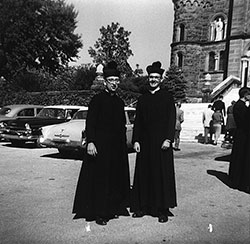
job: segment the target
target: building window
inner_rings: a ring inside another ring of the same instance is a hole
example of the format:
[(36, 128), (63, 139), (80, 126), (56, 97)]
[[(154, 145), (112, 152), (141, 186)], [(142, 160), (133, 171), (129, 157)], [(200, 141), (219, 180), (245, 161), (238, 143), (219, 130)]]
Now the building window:
[(209, 61), (208, 70), (210, 71), (214, 71), (216, 66), (215, 64), (216, 62), (215, 53), (214, 52), (210, 52), (209, 55)]
[(220, 51), (219, 64), (219, 70), (224, 70), (225, 58), (225, 51)]
[(180, 41), (184, 41), (185, 39), (185, 28), (184, 24), (181, 24), (180, 27)]
[(177, 58), (176, 63), (177, 67), (182, 68), (183, 66), (183, 54), (180, 52), (177, 53)]
[(224, 17), (220, 15), (213, 19), (210, 24), (210, 40), (213, 41), (220, 41), (225, 39), (226, 35), (226, 31), (227, 23)]
[(185, 40), (185, 28), (184, 24), (180, 24), (177, 28), (176, 42), (180, 42)]

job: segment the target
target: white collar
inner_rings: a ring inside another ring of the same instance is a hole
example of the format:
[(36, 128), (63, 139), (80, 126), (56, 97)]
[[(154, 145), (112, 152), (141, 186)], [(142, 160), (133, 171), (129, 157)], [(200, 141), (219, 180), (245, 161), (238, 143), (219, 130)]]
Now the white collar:
[(159, 85), (155, 90), (149, 90), (151, 94), (155, 94), (156, 92), (160, 90), (160, 89)]

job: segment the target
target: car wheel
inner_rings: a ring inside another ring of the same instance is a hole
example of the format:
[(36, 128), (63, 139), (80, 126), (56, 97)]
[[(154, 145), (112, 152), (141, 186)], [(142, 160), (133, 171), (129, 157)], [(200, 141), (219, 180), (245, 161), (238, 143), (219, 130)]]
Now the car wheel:
[(39, 140), (38, 140), (34, 142), (35, 146), (38, 148), (46, 148), (46, 146), (39, 143)]

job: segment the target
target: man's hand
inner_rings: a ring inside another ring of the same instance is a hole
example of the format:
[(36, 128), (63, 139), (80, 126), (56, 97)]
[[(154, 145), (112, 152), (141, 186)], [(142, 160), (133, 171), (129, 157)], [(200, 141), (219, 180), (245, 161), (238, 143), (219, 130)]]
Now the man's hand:
[(170, 140), (167, 139), (163, 141), (165, 142), (162, 143), (161, 149), (166, 150), (170, 147), (171, 143)]
[(139, 142), (135, 142), (133, 147), (137, 154), (138, 153), (140, 152), (140, 146)]
[(94, 144), (95, 143), (89, 142), (91, 143), (88, 143), (87, 149), (87, 153), (92, 156), (96, 156), (97, 154), (97, 150)]

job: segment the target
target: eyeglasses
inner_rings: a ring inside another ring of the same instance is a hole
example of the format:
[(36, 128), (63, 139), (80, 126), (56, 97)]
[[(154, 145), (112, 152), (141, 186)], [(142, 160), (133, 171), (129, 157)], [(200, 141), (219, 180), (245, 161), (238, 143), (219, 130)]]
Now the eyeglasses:
[(152, 79), (161, 79), (161, 77), (160, 76), (156, 76), (150, 75), (149, 78)]
[(120, 83), (120, 82), (119, 78), (108, 78), (106, 79), (109, 83), (113, 82), (111, 83)]

